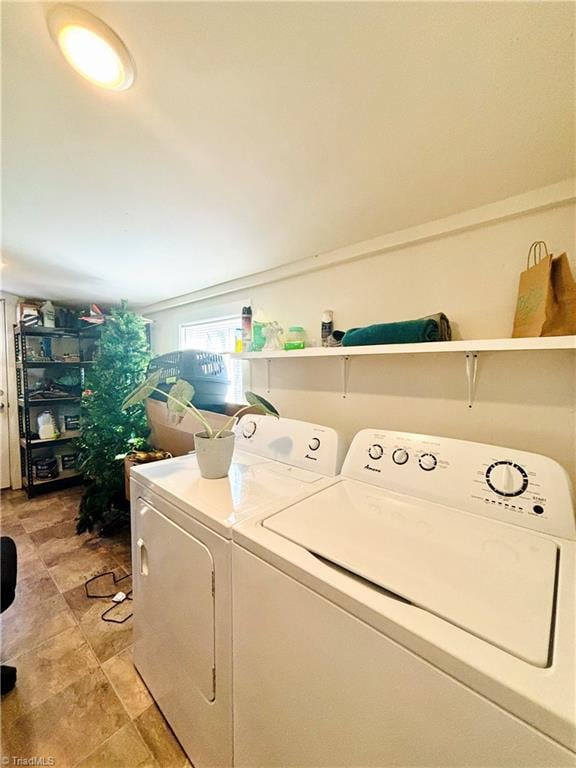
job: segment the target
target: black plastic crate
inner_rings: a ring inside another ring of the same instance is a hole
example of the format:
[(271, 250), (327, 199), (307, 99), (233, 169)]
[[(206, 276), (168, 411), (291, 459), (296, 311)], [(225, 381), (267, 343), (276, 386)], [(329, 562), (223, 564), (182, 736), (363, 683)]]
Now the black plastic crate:
[[(219, 412), (223, 411), (226, 401), (226, 394), (230, 383), (228, 377), (225, 361), (222, 355), (199, 350), (186, 350), (164, 354), (151, 360), (148, 367), (147, 376), (160, 370), (161, 374), (159, 386), (160, 390), (167, 392), (177, 379), (184, 379), (194, 386), (195, 393), (192, 402), (196, 407)], [(152, 393), (151, 398), (159, 400), (164, 400), (158, 393)]]

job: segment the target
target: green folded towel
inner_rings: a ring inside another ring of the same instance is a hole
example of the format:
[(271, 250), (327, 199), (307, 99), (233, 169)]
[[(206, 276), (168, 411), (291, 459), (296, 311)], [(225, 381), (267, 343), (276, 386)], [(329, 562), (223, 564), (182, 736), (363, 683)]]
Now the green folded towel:
[(451, 331), (449, 321), (443, 313), (437, 314), (414, 320), (391, 323), (377, 324), (365, 327), (349, 329), (345, 334), (342, 341), (343, 346), (356, 346), (386, 344), (394, 344), (445, 341), (451, 339)]

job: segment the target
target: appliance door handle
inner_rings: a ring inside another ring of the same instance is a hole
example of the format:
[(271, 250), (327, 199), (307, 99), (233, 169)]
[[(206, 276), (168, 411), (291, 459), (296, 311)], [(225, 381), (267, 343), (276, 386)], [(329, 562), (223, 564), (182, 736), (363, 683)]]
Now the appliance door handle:
[(148, 576), (149, 572), (148, 563), (148, 552), (144, 542), (142, 538), (139, 538), (137, 542), (138, 551), (139, 555), (140, 573), (141, 575)]

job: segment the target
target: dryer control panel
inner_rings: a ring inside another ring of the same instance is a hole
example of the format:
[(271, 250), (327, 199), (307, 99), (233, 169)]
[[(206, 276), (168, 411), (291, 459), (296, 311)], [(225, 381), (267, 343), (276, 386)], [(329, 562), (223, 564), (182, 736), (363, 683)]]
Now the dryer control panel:
[(339, 474), (346, 452), (346, 441), (335, 429), (302, 421), (256, 414), (245, 414), (235, 428), (237, 449), (315, 472), (330, 477)]
[(567, 473), (558, 463), (547, 457), (518, 450), (435, 436), (379, 430), (363, 430), (355, 436), (343, 466), (342, 475), (395, 491), (565, 538), (576, 539), (576, 529), (571, 485)]

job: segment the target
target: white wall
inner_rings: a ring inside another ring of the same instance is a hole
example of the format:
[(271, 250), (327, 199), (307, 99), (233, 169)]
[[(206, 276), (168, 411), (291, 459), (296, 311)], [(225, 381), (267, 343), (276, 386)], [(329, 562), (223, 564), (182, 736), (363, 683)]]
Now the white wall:
[[(146, 312), (154, 321), (152, 336), (156, 354), (177, 349), (179, 323), (234, 313), (247, 301), (283, 325), (304, 324), (311, 339), (318, 339), (322, 309), (334, 309), (336, 329), (413, 318), (443, 310), (452, 322), (456, 338), (510, 337), (519, 275), (525, 264), (527, 250), (532, 240), (545, 239), (554, 253), (567, 251), (576, 276), (575, 235), (576, 207), (571, 203), (502, 220), (346, 263), (292, 277), (155, 312)], [(272, 360), (270, 398), (284, 415), (334, 425), (350, 437), (361, 428), (370, 426), (436, 434), (503, 445), (547, 454), (562, 463), (573, 475), (576, 468), (576, 355), (568, 350), (531, 353), (481, 353), (476, 402), (471, 410), (467, 408), (463, 355), (434, 354), (352, 359), (347, 399), (341, 397), (341, 364), (335, 359)], [(266, 362), (253, 362), (251, 387), (262, 393), (266, 387)]]

